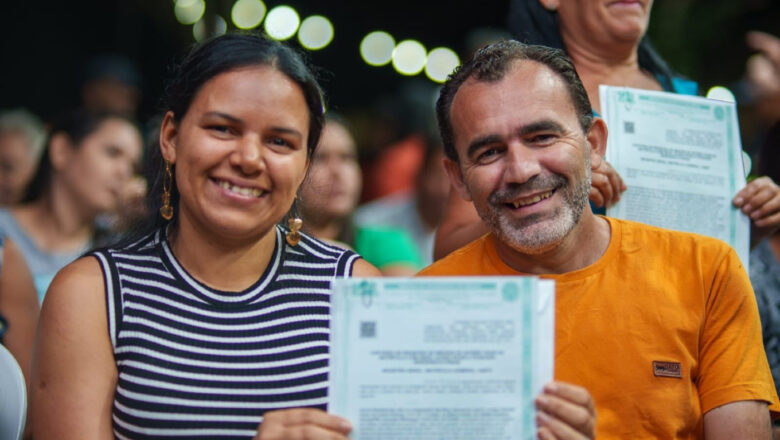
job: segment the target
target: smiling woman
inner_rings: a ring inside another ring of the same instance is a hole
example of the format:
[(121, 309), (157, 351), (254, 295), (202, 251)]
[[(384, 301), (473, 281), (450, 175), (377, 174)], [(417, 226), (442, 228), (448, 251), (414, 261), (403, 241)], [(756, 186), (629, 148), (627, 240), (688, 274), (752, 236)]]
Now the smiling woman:
[(167, 90), (167, 108), (153, 162), (157, 177), (152, 179), (149, 204), (153, 215), (144, 231), (125, 243), (96, 252), (65, 268), (55, 279), (42, 312), (32, 393), (34, 438), (295, 438), (299, 435), (345, 438), (349, 423), (325, 412), (328, 358), (329, 282), (337, 277), (378, 275), (378, 271), (353, 252), (323, 243), (297, 231), (298, 222), (291, 221), (292, 229), (279, 225), (292, 205), (318, 141), (323, 122), (321, 92), (314, 77), (296, 53), (280, 44), (255, 35), (224, 35), (195, 48), (182, 63)]

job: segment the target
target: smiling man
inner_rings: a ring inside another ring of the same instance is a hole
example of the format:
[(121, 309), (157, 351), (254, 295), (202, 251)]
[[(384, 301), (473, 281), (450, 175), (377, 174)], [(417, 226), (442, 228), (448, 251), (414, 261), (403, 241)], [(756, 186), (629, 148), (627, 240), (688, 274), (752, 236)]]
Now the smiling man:
[(598, 415), (596, 438), (765, 439), (770, 437), (770, 412), (779, 406), (763, 349), (757, 309), (749, 280), (733, 249), (714, 239), (594, 215), (587, 202), (591, 175), (604, 156), (608, 131), (603, 121), (593, 117), (585, 90), (570, 61), (560, 51), (508, 41), (485, 47), (453, 74), (442, 90), (436, 107), (447, 158), (444, 163), (453, 186), (463, 198), (471, 201), (491, 232), (423, 270), (420, 275), (535, 275), (556, 280), (556, 348), (555, 379), (586, 388), (594, 398)]

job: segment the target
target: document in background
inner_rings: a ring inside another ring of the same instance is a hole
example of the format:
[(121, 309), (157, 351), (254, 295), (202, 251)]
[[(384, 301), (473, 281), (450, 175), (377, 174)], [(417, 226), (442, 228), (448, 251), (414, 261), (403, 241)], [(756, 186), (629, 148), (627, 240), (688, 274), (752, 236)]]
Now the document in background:
[(733, 196), (746, 185), (735, 103), (677, 94), (601, 85), (600, 92), (603, 115), (609, 130), (606, 158), (622, 177), (628, 188), (616, 205), (607, 211), (608, 216), (637, 221), (670, 229), (699, 233), (723, 240), (735, 249), (747, 269), (748, 265), (750, 225), (748, 217), (732, 205)]
[(533, 400), (553, 375), (554, 339), (554, 281), (528, 277), (442, 277), (413, 279), (339, 279), (332, 286), (330, 363), (329, 412), (345, 417), (353, 423), (352, 438), (361, 440), (380, 439), (535, 439), (535, 412)]

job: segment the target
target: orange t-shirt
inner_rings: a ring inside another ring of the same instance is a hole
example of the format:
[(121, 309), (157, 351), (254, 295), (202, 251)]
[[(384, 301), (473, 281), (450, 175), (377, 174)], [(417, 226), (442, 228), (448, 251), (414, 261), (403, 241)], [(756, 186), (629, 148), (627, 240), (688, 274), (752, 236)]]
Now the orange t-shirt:
[[(642, 439), (646, 438), (687, 439), (703, 438), (702, 414), (716, 407), (739, 400), (759, 400), (769, 402), (774, 413), (780, 406), (764, 351), (756, 301), (747, 275), (734, 250), (719, 240), (692, 234), (667, 230), (607, 217), (611, 227), (610, 243), (604, 255), (592, 265), (570, 273), (541, 276), (556, 281), (556, 316), (555, 379), (585, 387), (592, 394), (597, 410), (597, 438)], [(506, 265), (497, 254), (492, 235), (488, 234), (421, 271), (419, 275), (524, 275)]]

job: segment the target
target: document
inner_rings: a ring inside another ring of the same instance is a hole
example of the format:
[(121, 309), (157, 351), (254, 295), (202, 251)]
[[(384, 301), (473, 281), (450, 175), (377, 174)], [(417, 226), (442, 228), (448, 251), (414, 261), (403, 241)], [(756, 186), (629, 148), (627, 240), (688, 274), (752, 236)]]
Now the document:
[(609, 130), (606, 158), (622, 177), (628, 188), (618, 203), (606, 212), (608, 216), (637, 221), (665, 228), (698, 233), (721, 239), (735, 249), (747, 270), (748, 266), (750, 219), (732, 204), (733, 197), (746, 183), (735, 103), (677, 94), (601, 85), (600, 92), (603, 115)]
[(329, 412), (345, 417), (353, 424), (352, 439), (464, 439), (532, 439), (536, 436), (534, 398), (553, 377), (554, 337), (554, 282), (533, 277), (440, 277), (436, 278), (396, 278), (338, 279), (332, 285), (330, 359)]

